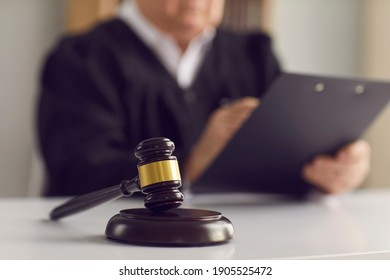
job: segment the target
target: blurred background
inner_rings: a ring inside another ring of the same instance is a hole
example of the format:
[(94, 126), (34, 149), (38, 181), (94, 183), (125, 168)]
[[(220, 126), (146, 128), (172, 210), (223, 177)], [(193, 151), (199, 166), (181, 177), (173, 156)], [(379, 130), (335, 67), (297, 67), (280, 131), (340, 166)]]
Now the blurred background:
[[(40, 194), (43, 177), (43, 170), (36, 142), (35, 110), (39, 76), (44, 57), (59, 37), (66, 32), (81, 32), (88, 29), (98, 21), (113, 17), (119, 0), (0, 0), (0, 167), (0, 196), (36, 196)], [(295, 72), (340, 76), (348, 76), (390, 80), (390, 8), (390, 1), (386, 0), (227, 0), (224, 24), (237, 30), (262, 29), (273, 37), (275, 50), (285, 70)], [(368, 189), (390, 187), (390, 176), (387, 169), (390, 164), (390, 131), (388, 127), (390, 123), (390, 110), (387, 108), (364, 137), (371, 143), (373, 150), (372, 171), (365, 185)]]

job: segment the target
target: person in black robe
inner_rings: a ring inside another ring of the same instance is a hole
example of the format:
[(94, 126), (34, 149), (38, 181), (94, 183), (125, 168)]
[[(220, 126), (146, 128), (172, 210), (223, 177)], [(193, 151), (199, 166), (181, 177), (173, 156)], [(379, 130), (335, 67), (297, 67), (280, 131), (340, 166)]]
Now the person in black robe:
[[(87, 33), (63, 37), (47, 58), (42, 72), (38, 116), (39, 141), (47, 172), (46, 196), (76, 195), (117, 184), (121, 181), (135, 176), (137, 159), (133, 156), (133, 149), (139, 142), (148, 138), (162, 136), (170, 138), (176, 145), (175, 153), (185, 179), (193, 182), (200, 176), (258, 104), (258, 100), (281, 71), (279, 64), (272, 51), (271, 39), (267, 35), (260, 33), (237, 34), (218, 27), (224, 0), (191, 1), (175, 0), (142, 0), (137, 2), (141, 13), (150, 23), (162, 32), (171, 35), (184, 53), (191, 40), (208, 27), (217, 27), (215, 35), (190, 86), (183, 88), (166, 68), (158, 57), (127, 23), (122, 18), (116, 18), (98, 25)], [(367, 174), (369, 165), (369, 146), (360, 141), (342, 150), (335, 158), (320, 156), (302, 170), (305, 178), (326, 192), (335, 193), (355, 188), (361, 184)], [(206, 16), (200, 20), (194, 16), (202, 5)], [(227, 100), (236, 100), (228, 106), (221, 106)], [(344, 160), (338, 159), (342, 153)]]

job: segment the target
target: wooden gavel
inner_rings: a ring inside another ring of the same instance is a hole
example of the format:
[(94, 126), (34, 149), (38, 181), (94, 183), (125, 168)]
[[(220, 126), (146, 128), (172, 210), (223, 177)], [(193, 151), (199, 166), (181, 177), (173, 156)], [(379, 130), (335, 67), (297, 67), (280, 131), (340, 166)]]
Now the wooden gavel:
[(174, 143), (166, 138), (153, 138), (140, 142), (135, 149), (135, 156), (141, 161), (137, 164), (138, 170), (138, 176), (130, 180), (123, 181), (118, 185), (93, 192), (76, 197), (55, 208), (50, 214), (50, 219), (55, 220), (86, 210), (103, 203), (112, 200), (125, 196), (130, 196), (135, 192), (140, 191), (146, 195), (144, 201), (145, 207), (155, 212), (160, 212), (179, 207), (183, 203), (184, 195), (178, 190), (182, 185), (180, 173), (176, 157), (172, 155), (175, 148)]

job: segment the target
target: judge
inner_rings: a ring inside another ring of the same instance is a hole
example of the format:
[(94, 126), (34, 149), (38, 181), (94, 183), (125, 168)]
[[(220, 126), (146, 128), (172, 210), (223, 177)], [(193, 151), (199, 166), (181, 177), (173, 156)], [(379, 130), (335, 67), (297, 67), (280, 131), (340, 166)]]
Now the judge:
[[(175, 154), (178, 158), (185, 181), (194, 182), (203, 173), (237, 130), (259, 104), (259, 99), (272, 82), (280, 73), (281, 69), (272, 51), (271, 40), (267, 35), (259, 33), (236, 34), (218, 27), (223, 14), (224, 0), (136, 0), (123, 2), (115, 19), (100, 24), (85, 34), (63, 37), (47, 58), (42, 75), (38, 119), (40, 144), (48, 175), (47, 195), (76, 195), (113, 185), (136, 175), (136, 161), (131, 150), (141, 141), (147, 138), (161, 136), (170, 138), (176, 145)], [(357, 188), (364, 180), (369, 170), (370, 148), (365, 141), (357, 141), (343, 148), (334, 157), (319, 155), (310, 163), (302, 167), (302, 177), (320, 190), (327, 193), (342, 193)]]

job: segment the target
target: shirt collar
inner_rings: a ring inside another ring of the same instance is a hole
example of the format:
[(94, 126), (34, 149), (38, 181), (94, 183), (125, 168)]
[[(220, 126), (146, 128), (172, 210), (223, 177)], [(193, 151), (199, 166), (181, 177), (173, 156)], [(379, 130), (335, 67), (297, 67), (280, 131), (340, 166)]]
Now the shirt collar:
[[(161, 42), (165, 42), (169, 41), (175, 43), (172, 37), (164, 33), (159, 30), (142, 15), (136, 3), (136, 1), (132, 0), (125, 0), (121, 5), (118, 11), (118, 17), (128, 23), (137, 34), (149, 47), (156, 48)], [(190, 45), (195, 43), (202, 45), (206, 45), (211, 42), (214, 37), (216, 32), (215, 28), (208, 28), (201, 34), (190, 42)]]
[(212, 41), (215, 36), (216, 32), (215, 28), (210, 28), (206, 30), (201, 34), (190, 42), (185, 52), (183, 54), (173, 38), (159, 30), (142, 15), (137, 6), (136, 1), (132, 0), (125, 0), (120, 7), (118, 13), (118, 17), (127, 23), (144, 43), (154, 52), (164, 66), (172, 75), (177, 81), (180, 87), (187, 88), (192, 84), (199, 68)]

